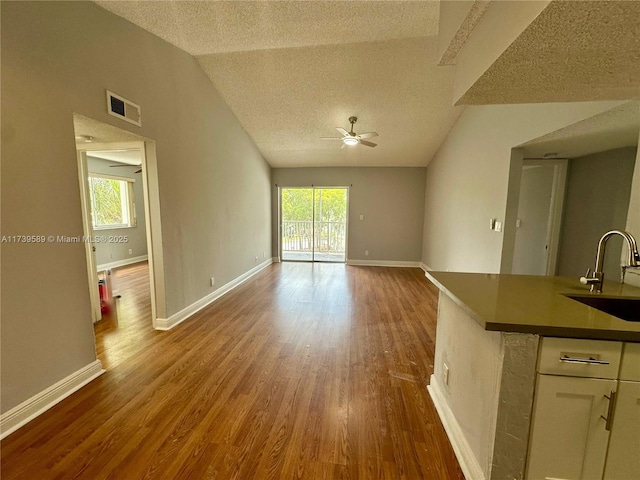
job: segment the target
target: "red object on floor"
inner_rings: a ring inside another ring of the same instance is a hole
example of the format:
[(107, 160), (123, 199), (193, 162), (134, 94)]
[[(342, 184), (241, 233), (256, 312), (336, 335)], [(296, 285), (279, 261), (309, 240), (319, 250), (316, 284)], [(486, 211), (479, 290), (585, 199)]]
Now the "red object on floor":
[(105, 280), (99, 280), (98, 284), (101, 309), (101, 314), (109, 314), (111, 310), (110, 304), (108, 300), (108, 295), (107, 288)]

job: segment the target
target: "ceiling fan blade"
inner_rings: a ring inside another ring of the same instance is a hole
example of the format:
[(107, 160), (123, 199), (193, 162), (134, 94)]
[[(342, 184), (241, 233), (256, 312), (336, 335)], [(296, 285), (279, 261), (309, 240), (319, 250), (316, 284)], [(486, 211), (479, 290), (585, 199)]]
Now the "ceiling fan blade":
[(349, 132), (344, 129), (340, 127), (336, 127), (336, 130), (340, 133), (345, 136), (349, 135)]
[(365, 138), (372, 138), (378, 136), (378, 133), (376, 132), (366, 132), (368, 133), (364, 133), (357, 136), (362, 139)]
[(347, 145), (343, 143), (340, 148), (343, 149), (347, 147)]
[(371, 147), (375, 147), (378, 145), (372, 142), (362, 140), (361, 139), (360, 144), (365, 145)]
[(321, 140), (342, 140), (342, 138), (340, 137), (320, 137)]

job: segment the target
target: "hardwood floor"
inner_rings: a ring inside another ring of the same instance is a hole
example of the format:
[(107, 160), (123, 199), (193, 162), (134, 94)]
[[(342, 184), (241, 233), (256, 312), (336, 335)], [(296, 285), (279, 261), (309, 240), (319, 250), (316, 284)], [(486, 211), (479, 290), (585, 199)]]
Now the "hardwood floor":
[(120, 298), (115, 301), (115, 308), (94, 326), (96, 341), (96, 352), (104, 367), (108, 371), (129, 357), (145, 348), (146, 342), (155, 337), (152, 329), (149, 272), (147, 261), (112, 270), (111, 280), (113, 293), (120, 293)]
[[(274, 264), (168, 333), (153, 331), (147, 309), (137, 309), (139, 317), (125, 325), (121, 312), (117, 329), (97, 329), (99, 352), (109, 366), (106, 373), (1, 442), (2, 479), (301, 479), (464, 479), (425, 387), (433, 365), (437, 292), (419, 269), (358, 267), (335, 264)], [(120, 327), (127, 335), (108, 337)]]

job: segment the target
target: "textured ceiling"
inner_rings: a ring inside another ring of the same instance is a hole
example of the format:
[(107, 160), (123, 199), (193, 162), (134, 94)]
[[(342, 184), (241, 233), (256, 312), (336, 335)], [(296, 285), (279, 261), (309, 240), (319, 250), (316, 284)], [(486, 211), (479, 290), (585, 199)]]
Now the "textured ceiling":
[[(450, 105), (453, 69), (436, 66), (436, 37), (390, 41), (238, 53), (198, 57), (199, 61), (256, 143), (269, 163), (274, 167), (335, 165), (386, 166), (423, 166), (427, 164), (450, 129), (459, 112)], [(322, 141), (320, 137), (339, 136), (334, 127), (349, 129), (348, 118), (353, 115), (359, 117), (354, 130), (360, 132), (377, 131), (380, 136), (372, 140), (379, 146), (371, 148), (359, 145), (342, 149), (340, 141)]]
[[(125, 2), (97, 1), (104, 7), (194, 55), (267, 160), (274, 167), (301, 166), (426, 166), (462, 110), (452, 106), (453, 67), (437, 67), (437, 40), (439, 1), (409, 2), (342, 1), (324, 2), (307, 1), (253, 2)], [(336, 127), (349, 128), (348, 117), (358, 116), (355, 132), (377, 131), (380, 135), (373, 140), (379, 147), (369, 148), (361, 145), (340, 149), (340, 142), (322, 141), (318, 137), (337, 136)]]
[(142, 162), (140, 152), (139, 150), (107, 150), (103, 151), (92, 151), (87, 154), (87, 156), (104, 160), (136, 166), (140, 166)]
[(640, 1), (553, 1), (522, 33), (466, 93), (457, 103), (462, 105), (471, 104), (537, 103), (542, 102), (604, 100), (622, 100), (640, 97)]
[(554, 158), (573, 158), (622, 147), (637, 146), (640, 132), (640, 102), (633, 101), (612, 109), (528, 142), (522, 145), (526, 158), (540, 158), (549, 153), (555, 153)]
[(265, 49), (287, 48), (386, 40), (438, 34), (439, 2), (431, 1), (227, 1), (126, 1), (97, 0), (99, 5), (160, 37), (193, 55)]

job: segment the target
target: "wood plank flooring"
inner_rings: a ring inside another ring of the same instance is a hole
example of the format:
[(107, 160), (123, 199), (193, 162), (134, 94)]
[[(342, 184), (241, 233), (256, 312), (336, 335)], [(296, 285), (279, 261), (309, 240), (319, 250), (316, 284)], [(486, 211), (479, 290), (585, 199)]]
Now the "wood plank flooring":
[(114, 294), (119, 293), (120, 297), (116, 302), (117, 307), (111, 313), (104, 316), (94, 327), (96, 340), (96, 352), (104, 367), (108, 371), (145, 347), (150, 339), (154, 338), (152, 327), (151, 312), (149, 271), (148, 262), (144, 261), (124, 267), (114, 269), (111, 276), (112, 289)]
[(169, 332), (154, 332), (143, 298), (121, 299), (118, 324), (96, 327), (99, 354), (109, 371), (6, 439), (1, 444), (1, 479), (407, 479), (451, 480), (464, 478), (425, 387), (433, 368), (437, 292), (419, 269), (360, 267), (331, 264), (282, 263), (271, 266)]

